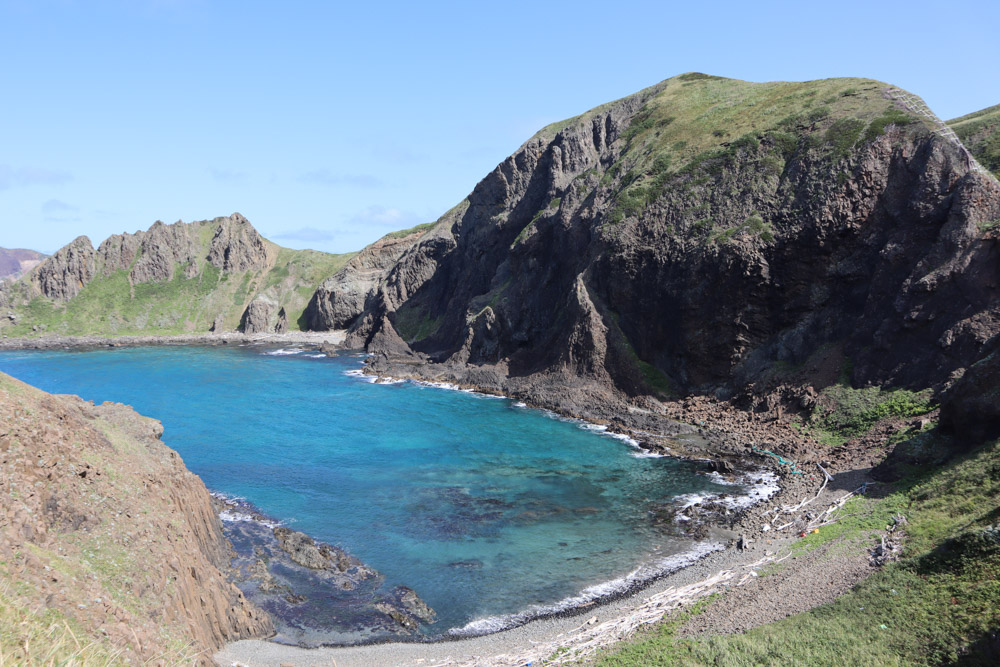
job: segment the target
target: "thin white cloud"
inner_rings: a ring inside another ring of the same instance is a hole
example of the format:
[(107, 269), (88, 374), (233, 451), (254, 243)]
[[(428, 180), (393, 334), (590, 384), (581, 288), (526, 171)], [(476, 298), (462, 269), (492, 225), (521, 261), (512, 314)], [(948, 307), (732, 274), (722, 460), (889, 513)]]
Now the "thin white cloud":
[(41, 209), (44, 221), (52, 222), (76, 222), (81, 220), (78, 207), (56, 199), (50, 199), (42, 204)]
[(318, 169), (301, 174), (297, 180), (301, 183), (329, 186), (346, 186), (362, 188), (377, 188), (383, 185), (382, 181), (376, 177), (368, 174), (336, 174), (327, 169)]
[(208, 171), (212, 178), (218, 182), (227, 183), (241, 183), (247, 180), (248, 174), (245, 172), (226, 169), (221, 169), (209, 166)]
[(376, 147), (372, 151), (372, 155), (379, 159), (393, 163), (398, 163), (411, 164), (426, 161), (427, 155), (417, 152), (412, 151), (407, 147), (399, 145), (385, 145)]
[(396, 229), (404, 229), (427, 221), (414, 213), (396, 208), (373, 205), (359, 212), (350, 218), (348, 222), (353, 225), (359, 225), (389, 227)]
[(33, 167), (13, 167), (7, 164), (0, 164), (0, 191), (19, 186), (46, 185), (62, 185), (72, 180), (72, 175), (67, 171)]
[(333, 232), (312, 227), (303, 227), (296, 230), (292, 230), (272, 235), (271, 238), (275, 239), (299, 241), (313, 243), (324, 242), (333, 240), (337, 237)]

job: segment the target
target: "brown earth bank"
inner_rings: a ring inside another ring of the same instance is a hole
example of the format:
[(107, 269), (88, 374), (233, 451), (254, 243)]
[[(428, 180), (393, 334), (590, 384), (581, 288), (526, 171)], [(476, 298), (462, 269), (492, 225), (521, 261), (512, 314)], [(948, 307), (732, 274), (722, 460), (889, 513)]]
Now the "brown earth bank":
[(249, 602), (227, 578), (231, 552), (203, 483), (186, 469), (178, 454), (159, 441), (163, 429), (159, 422), (139, 415), (126, 405), (108, 403), (96, 405), (73, 396), (50, 395), (0, 373), (0, 492), (6, 498), (0, 511), (0, 582), (4, 589), (0, 602), (46, 614), (46, 618), (64, 619), (81, 640), (109, 644), (123, 660), (133, 664), (213, 664), (211, 653), (227, 642), (243, 638), (266, 637), (273, 633), (271, 619)]

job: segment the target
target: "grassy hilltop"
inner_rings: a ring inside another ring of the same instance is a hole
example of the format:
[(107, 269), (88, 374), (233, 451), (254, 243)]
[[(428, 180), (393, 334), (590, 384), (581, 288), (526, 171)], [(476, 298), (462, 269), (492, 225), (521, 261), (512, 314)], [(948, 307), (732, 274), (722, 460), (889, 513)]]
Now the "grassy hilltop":
[(948, 124), (966, 145), (979, 162), (996, 176), (1000, 177), (1000, 104), (948, 121)]

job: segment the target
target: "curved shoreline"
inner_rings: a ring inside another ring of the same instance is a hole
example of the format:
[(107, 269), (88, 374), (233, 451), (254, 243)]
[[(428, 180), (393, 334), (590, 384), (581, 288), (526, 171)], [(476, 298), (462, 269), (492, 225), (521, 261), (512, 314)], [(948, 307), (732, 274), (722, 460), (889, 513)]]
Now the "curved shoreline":
[[(334, 659), (340, 667), (347, 665), (433, 664), (434, 660), (474, 659), (484, 655), (493, 655), (555, 638), (580, 625), (580, 616), (592, 613), (601, 620), (628, 613), (643, 602), (647, 594), (655, 594), (672, 586), (685, 585), (721, 568), (735, 567), (759, 558), (761, 554), (753, 546), (743, 553), (729, 548), (711, 552), (693, 562), (634, 583), (624, 589), (574, 607), (540, 615), (509, 628), (469, 637), (444, 637), (430, 641), (387, 641), (356, 646), (305, 648), (263, 640), (247, 640), (227, 645), (215, 655), (220, 664), (259, 665), (280, 665), (291, 661), (309, 664)], [(77, 337), (53, 337), (18, 339), (0, 339), (0, 349), (47, 349), (173, 345), (283, 344), (287, 343), (313, 345), (342, 343), (345, 331), (327, 332), (293, 332), (285, 334), (252, 334), (229, 333), (168, 336)], [(783, 469), (762, 461), (781, 476), (780, 490), (767, 500), (746, 508), (734, 531), (710, 525), (723, 544), (732, 543), (745, 526), (758, 522), (767, 508), (788, 497), (792, 485), (798, 489), (806, 480), (785, 475)], [(391, 380), (408, 380), (422, 384), (498, 396), (493, 392), (464, 384), (436, 382), (420, 377), (396, 378)], [(550, 406), (528, 405), (533, 408), (553, 412), (553, 417), (587, 424), (597, 424), (577, 415), (555, 410)], [(666, 456), (703, 460), (708, 451), (702, 449), (700, 458), (689, 451), (669, 451)], [(524, 397), (505, 397), (522, 402)]]
[[(403, 665), (467, 664), (472, 665), (507, 664), (510, 654), (533, 649), (539, 645), (567, 639), (572, 632), (586, 626), (628, 617), (646, 604), (653, 597), (676, 588), (693, 585), (718, 575), (720, 571), (737, 571), (792, 542), (791, 537), (783, 537), (770, 544), (753, 546), (742, 552), (729, 548), (711, 553), (693, 563), (656, 579), (641, 587), (586, 608), (535, 619), (519, 626), (485, 635), (432, 642), (402, 642), (398, 641), (347, 647), (323, 647), (310, 649), (280, 644), (266, 640), (246, 640), (230, 643), (213, 656), (220, 665), (248, 667), (279, 667), (286, 665), (336, 664), (340, 667), (385, 667)], [(526, 664), (515, 660), (508, 664)]]

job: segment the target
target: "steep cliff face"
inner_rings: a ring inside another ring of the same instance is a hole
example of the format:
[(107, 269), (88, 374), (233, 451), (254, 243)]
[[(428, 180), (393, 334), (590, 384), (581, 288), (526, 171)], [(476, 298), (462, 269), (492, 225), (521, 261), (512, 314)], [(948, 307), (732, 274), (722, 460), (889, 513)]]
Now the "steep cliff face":
[(318, 331), (349, 328), (364, 310), (367, 302), (375, 295), (390, 271), (404, 254), (435, 226), (442, 222), (434, 223), (387, 235), (365, 248), (346, 264), (338, 273), (324, 281), (313, 295), (305, 312), (305, 316), (309, 329)]
[(835, 343), (853, 365), (853, 382), (925, 387), (940, 386), (979, 357), (986, 341), (1000, 329), (1000, 245), (989, 229), (1000, 216), (1000, 186), (958, 146), (904, 103), (900, 91), (875, 81), (856, 79), (760, 84), (686, 74), (542, 131), (477, 185), (466, 208), (402, 254), (353, 326), (350, 340), (376, 353), (375, 364), (386, 370), (415, 356), (432, 364), (420, 372), (446, 375), (507, 390), (532, 391), (558, 377), (630, 394), (706, 392), (727, 395), (768, 380), (776, 367), (797, 365)]
[(224, 272), (264, 271), (269, 261), (269, 254), (263, 238), (242, 215), (236, 213), (228, 218), (221, 220), (217, 227), (208, 250), (208, 260), (214, 266)]
[[(8, 336), (43, 335), (49, 333), (69, 335), (162, 334), (236, 330), (250, 318), (252, 331), (300, 328), (305, 323), (302, 314), (314, 289), (354, 255), (333, 255), (309, 250), (299, 251), (282, 248), (264, 239), (243, 216), (236, 212), (231, 216), (191, 223), (165, 224), (157, 221), (149, 230), (110, 236), (94, 251), (88, 239), (81, 237), (40, 264), (19, 281), (0, 286), (0, 307), (8, 309), (0, 328)], [(249, 311), (258, 298), (274, 304), (263, 320)]]
[(94, 276), (95, 268), (95, 255), (90, 240), (85, 236), (80, 236), (35, 268), (30, 275), (30, 284), (36, 292), (54, 301), (66, 301), (75, 297)]
[(231, 551), (204, 485), (159, 438), (163, 426), (119, 404), (94, 405), (71, 396), (51, 396), (0, 373), (0, 491), (6, 499), (0, 508), (0, 579), (17, 584), (7, 589), (1, 602), (13, 599), (24, 608), (45, 607), (50, 621), (66, 620), (95, 641), (111, 643), (130, 663), (211, 664), (211, 652), (230, 640), (271, 635), (271, 619), (249, 603), (227, 577)]
[(958, 446), (962, 449), (969, 449), (986, 440), (1000, 436), (1000, 334), (988, 344), (981, 359), (971, 366), (944, 396), (941, 409), (941, 423), (943, 427), (955, 433)]

